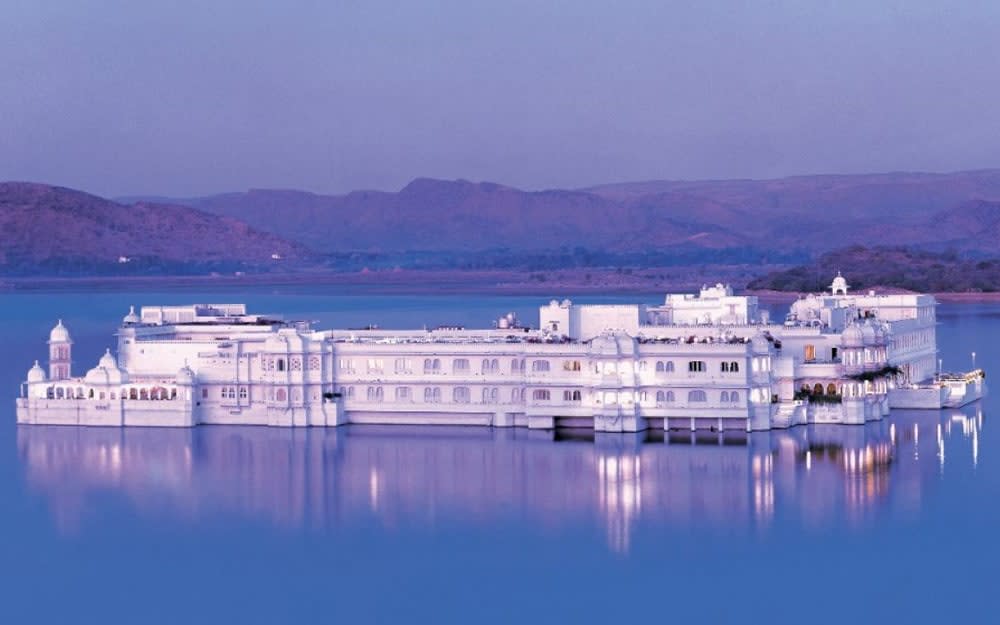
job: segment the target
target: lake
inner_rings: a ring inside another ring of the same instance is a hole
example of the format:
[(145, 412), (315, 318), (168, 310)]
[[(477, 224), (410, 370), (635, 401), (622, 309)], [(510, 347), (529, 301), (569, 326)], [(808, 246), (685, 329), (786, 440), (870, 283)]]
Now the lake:
[[(752, 434), (650, 433), (638, 437), (513, 429), (360, 426), (302, 430), (218, 426), (173, 430), (15, 426), (13, 399), (33, 359), (45, 360), (48, 330), (62, 317), (74, 337), (75, 374), (87, 370), (114, 341), (111, 335), (130, 304), (245, 301), (251, 309), (318, 321), (319, 327), (482, 325), (510, 310), (532, 323), (546, 298), (513, 296), (394, 296), (262, 288), (216, 292), (68, 293), (0, 294), (4, 356), (0, 366), (0, 623), (574, 622), (680, 622), (811, 623), (988, 621), (1000, 544), (994, 535), (1000, 524), (1000, 432), (992, 427), (993, 397), (955, 411), (897, 411), (881, 422), (860, 426), (812, 426)], [(946, 370), (970, 367), (972, 351), (988, 373), (999, 371), (1000, 304), (940, 305), (938, 342)], [(584, 297), (581, 302), (656, 301), (658, 297)]]

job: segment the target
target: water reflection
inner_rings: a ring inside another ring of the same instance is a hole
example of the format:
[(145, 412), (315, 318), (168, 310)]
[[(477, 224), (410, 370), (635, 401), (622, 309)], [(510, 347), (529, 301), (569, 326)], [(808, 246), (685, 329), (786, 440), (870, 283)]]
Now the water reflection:
[(779, 515), (817, 526), (858, 523), (887, 510), (917, 511), (925, 489), (950, 462), (977, 465), (983, 416), (978, 405), (959, 411), (896, 412), (886, 421), (855, 427), (819, 425), (752, 435), (653, 431), (634, 438), (578, 432), (362, 426), (301, 430), (219, 426), (188, 429), (90, 428), (23, 426), (17, 432), (19, 454), (30, 489), (47, 497), (56, 523), (63, 531), (77, 531), (89, 514), (100, 515), (99, 494), (123, 494), (141, 514), (193, 521), (231, 513), (289, 528), (318, 528), (375, 522), (389, 528), (406, 524), (433, 525), (441, 520), (484, 525), (518, 519), (552, 529), (589, 521), (604, 527), (610, 549), (627, 553), (637, 524), (734, 529), (768, 526)]

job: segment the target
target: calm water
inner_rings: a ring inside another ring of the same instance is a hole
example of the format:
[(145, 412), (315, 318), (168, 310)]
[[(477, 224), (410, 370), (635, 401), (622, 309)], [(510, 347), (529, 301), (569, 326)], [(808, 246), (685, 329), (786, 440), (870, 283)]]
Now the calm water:
[[(74, 335), (77, 373), (95, 363), (129, 304), (230, 300), (331, 326), (481, 324), (510, 309), (533, 321), (539, 297), (332, 296), (260, 290), (248, 293), (41, 294), (0, 296), (4, 354), (0, 367), (0, 623), (513, 622), (703, 622), (804, 623), (993, 621), (1000, 524), (1000, 434), (991, 424), (993, 397), (959, 411), (901, 412), (870, 426), (815, 426), (737, 436), (581, 437), (523, 430), (363, 427), (302, 431), (217, 427), (171, 430), (15, 427), (13, 403), (18, 384), (34, 358), (43, 358), (48, 330), (61, 315)], [(941, 306), (939, 340), (946, 368), (969, 367), (972, 350), (989, 372), (999, 371), (1000, 305)]]

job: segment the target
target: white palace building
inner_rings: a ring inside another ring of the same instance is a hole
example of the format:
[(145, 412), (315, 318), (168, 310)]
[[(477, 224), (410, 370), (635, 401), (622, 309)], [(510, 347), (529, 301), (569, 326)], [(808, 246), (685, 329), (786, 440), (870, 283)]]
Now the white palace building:
[(84, 376), (72, 375), (72, 338), (61, 320), (50, 333), (48, 372), (37, 363), (28, 371), (17, 402), (17, 423), (122, 426), (191, 426), (199, 424), (245, 424), (279, 426), (337, 426), (348, 423), (477, 425), (532, 428), (583, 427), (605, 432), (631, 432), (653, 428), (757, 431), (809, 423), (861, 424), (884, 417), (891, 407), (928, 408), (963, 405), (986, 392), (982, 370), (943, 376), (938, 370), (934, 297), (925, 294), (849, 295), (846, 280), (838, 274), (828, 293), (797, 299), (783, 322), (771, 323), (754, 296), (736, 296), (728, 285), (703, 288), (698, 295), (668, 295), (662, 305), (577, 305), (565, 299), (540, 306), (538, 329), (522, 327), (512, 313), (501, 318), (488, 329), (440, 328), (432, 330), (316, 330), (308, 323), (249, 313), (243, 304), (146, 306), (125, 316), (117, 335), (117, 356), (108, 350)]

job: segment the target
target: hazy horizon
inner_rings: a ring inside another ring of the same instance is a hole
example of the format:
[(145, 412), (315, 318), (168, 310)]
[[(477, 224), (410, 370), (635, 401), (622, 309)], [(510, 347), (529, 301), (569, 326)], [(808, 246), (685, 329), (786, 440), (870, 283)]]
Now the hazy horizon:
[(168, 6), (86, 0), (39, 3), (13, 0), (2, 11), (0, 53), (12, 70), (0, 75), (0, 180), (29, 180), (76, 188), (107, 197), (135, 195), (196, 196), (256, 188), (300, 189), (325, 194), (362, 189), (397, 190), (416, 177), (491, 181), (525, 189), (572, 188), (627, 181), (787, 177), (795, 175), (973, 171), (1000, 166), (999, 82), (993, 79), (993, 59), (1000, 57), (1000, 5), (983, 1), (945, 7), (933, 2), (839, 3), (822, 6), (788, 1), (684, 4), (639, 1), (607, 6), (593, 2), (511, 2), (486, 7), (452, 0), (411, 6), (385, 2), (295, 3), (179, 1)]

